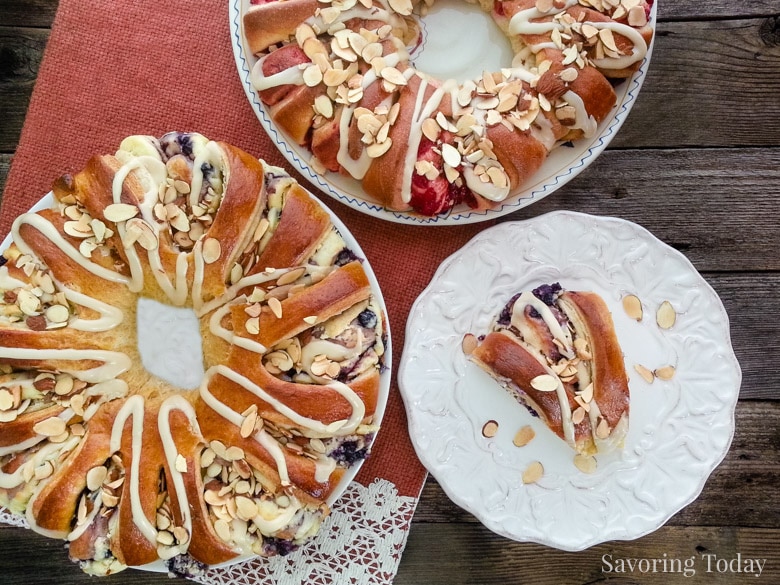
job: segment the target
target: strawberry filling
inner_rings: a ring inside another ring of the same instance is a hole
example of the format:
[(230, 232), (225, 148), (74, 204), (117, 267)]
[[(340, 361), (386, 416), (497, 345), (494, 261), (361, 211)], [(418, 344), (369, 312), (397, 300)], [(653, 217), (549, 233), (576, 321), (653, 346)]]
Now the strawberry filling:
[[(264, 59), (262, 65), (262, 72), (267, 77), (299, 65), (305, 63), (310, 62), (310, 60), (297, 44), (290, 44), (274, 51), (268, 54)], [(290, 84), (286, 84), (261, 91), (260, 96), (263, 102), (270, 106), (274, 105), (283, 99), (293, 90), (298, 86)]]
[[(423, 136), (418, 151), (417, 161), (427, 161), (440, 171), (438, 176), (433, 179), (429, 179), (424, 175), (419, 174), (415, 171), (412, 178), (410, 206), (421, 215), (432, 216), (442, 213), (465, 201), (471, 207), (476, 207), (476, 201), (473, 194), (464, 184), (458, 185), (449, 182), (443, 172), (443, 160), (441, 154), (434, 149), (435, 144)], [(446, 135), (441, 137), (446, 140)]]

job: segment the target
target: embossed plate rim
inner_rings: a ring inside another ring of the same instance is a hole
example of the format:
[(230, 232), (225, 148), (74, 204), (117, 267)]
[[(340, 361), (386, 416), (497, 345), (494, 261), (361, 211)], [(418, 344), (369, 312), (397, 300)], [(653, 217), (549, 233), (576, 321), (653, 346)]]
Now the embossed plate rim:
[[(662, 242), (644, 228), (625, 220), (558, 210), (533, 219), (500, 224), (482, 232), (444, 262), (413, 305), (406, 328), (406, 341), (399, 367), (398, 381), (408, 416), (410, 433), (419, 458), (454, 502), (476, 516), (490, 530), (514, 540), (535, 542), (575, 552), (608, 540), (632, 540), (659, 528), (675, 513), (697, 498), (710, 474), (725, 456), (733, 438), (735, 409), (742, 375), (731, 345), (728, 316), (718, 296), (684, 255)], [(463, 332), (485, 333), (493, 316), (512, 292), (528, 288), (525, 280), (558, 276), (565, 289), (587, 284), (602, 295), (612, 311), (618, 336), (624, 349), (632, 394), (631, 425), (624, 452), (600, 459), (599, 470), (590, 477), (573, 468), (573, 451), (530, 415), (477, 366), (467, 360), (460, 349)], [(680, 289), (678, 298), (669, 298), (680, 310), (679, 329), (663, 333), (655, 324), (654, 310), (663, 299), (644, 297), (646, 316), (641, 324), (630, 321), (618, 300), (633, 287), (647, 286), (662, 278), (665, 293), (693, 282), (694, 287)], [(633, 369), (637, 354), (660, 361), (675, 355), (685, 365), (671, 382), (646, 385)], [(679, 351), (692, 326), (705, 327), (691, 348), (712, 342), (722, 363), (715, 372), (722, 377), (713, 391), (704, 385), (709, 375), (707, 354)], [(500, 246), (506, 247), (509, 261), (499, 253), (491, 272), (505, 270), (495, 287), (499, 294), (483, 308), (466, 305), (471, 298), (490, 298), (485, 292), (495, 284), (475, 265), (481, 254), (490, 255)], [(608, 275), (578, 255), (595, 241), (597, 253), (619, 255), (628, 268)], [(537, 485), (521, 486), (520, 476), (525, 465), (535, 458), (549, 464), (550, 474)], [(529, 446), (512, 451), (511, 440), (518, 425), (531, 424), (538, 434)], [(493, 440), (484, 439), (479, 431), (488, 413), (495, 413), (505, 434)], [(683, 443), (645, 447), (650, 437), (668, 435), (671, 425), (681, 425)], [(647, 274), (643, 285), (637, 282), (645, 264), (661, 259), (677, 271), (672, 274)], [(665, 477), (653, 449), (676, 456), (663, 466), (679, 473), (675, 483)], [(556, 250), (558, 264), (537, 259), (545, 249), (542, 233)], [(635, 482), (641, 473), (659, 483), (662, 493), (654, 494)], [(632, 244), (618, 245), (618, 234), (630, 234)], [(699, 397), (709, 397), (692, 412), (689, 401)], [(572, 227), (586, 235), (570, 244)], [(646, 498), (657, 507), (652, 511), (636, 495)], [(569, 514), (562, 525), (557, 506)], [(512, 237), (525, 239), (516, 250)], [(466, 297), (461, 307), (454, 290)], [(702, 439), (702, 420), (710, 425)], [(457, 279), (464, 272), (469, 275), (468, 283)], [(626, 281), (628, 270), (640, 270)], [(559, 272), (570, 268), (572, 277)], [(677, 384), (685, 384), (685, 395)], [(539, 243), (538, 251), (528, 250)]]

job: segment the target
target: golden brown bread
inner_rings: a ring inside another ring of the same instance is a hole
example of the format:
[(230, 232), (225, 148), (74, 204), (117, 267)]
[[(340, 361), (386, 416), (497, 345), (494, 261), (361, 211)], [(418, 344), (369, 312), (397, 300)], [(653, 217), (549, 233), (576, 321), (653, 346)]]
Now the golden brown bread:
[[(53, 208), (20, 216), (14, 223), (11, 243), (0, 262), (0, 504), (26, 517), (35, 531), (70, 541), (71, 555), (90, 574), (107, 574), (162, 559), (172, 570), (224, 562), (242, 555), (272, 555), (291, 551), (315, 535), (350, 464), (368, 455), (376, 430), (386, 323), (361, 261), (349, 250), (327, 212), (285, 173), (234, 147), (193, 134), (170, 133), (160, 139), (139, 136), (126, 138), (115, 155), (92, 157), (81, 172), (55, 181)], [(146, 371), (136, 344), (136, 320), (139, 297), (191, 309), (199, 320), (206, 373), (198, 388), (181, 388)]]
[(391, 210), (411, 211), (428, 216), (445, 213), (457, 206), (485, 209), (499, 206), (513, 196), (539, 169), (551, 150), (565, 142), (596, 134), (598, 124), (605, 120), (617, 102), (611, 80), (629, 77), (641, 66), (653, 36), (648, 21), (651, 4), (643, 0), (630, 8), (620, 3), (596, 3), (587, 7), (574, 0), (542, 4), (533, 0), (482, 0), (479, 5), (490, 14), (512, 43), (516, 58), (499, 71), (461, 82), (439, 80), (412, 67), (409, 50), (419, 44), (416, 17), (426, 9), (421, 0), (405, 3), (376, 3), (368, 10), (362, 5), (331, 3), (319, 6), (309, 0), (274, 0), (250, 6), (243, 15), (243, 33), (256, 60), (250, 79), (275, 124), (312, 153), (311, 168), (318, 172), (338, 172), (359, 180), (368, 198)]
[(563, 291), (555, 284), (516, 295), (503, 310), (491, 332), (487, 334), (471, 355), (472, 359), (507, 388), (557, 435), (581, 454), (591, 455), (621, 447), (628, 428), (629, 390), (622, 353), (608, 308), (596, 293)]

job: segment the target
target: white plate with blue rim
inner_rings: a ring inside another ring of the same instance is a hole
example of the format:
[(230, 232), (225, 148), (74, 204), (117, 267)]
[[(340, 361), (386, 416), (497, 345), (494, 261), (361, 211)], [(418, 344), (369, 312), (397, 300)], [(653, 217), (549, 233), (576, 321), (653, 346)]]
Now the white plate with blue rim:
[[(617, 103), (592, 136), (564, 144), (552, 151), (537, 173), (513, 191), (498, 208), (487, 210), (473, 210), (464, 203), (441, 215), (429, 217), (415, 213), (389, 210), (365, 194), (360, 183), (352, 178), (332, 172), (319, 173), (312, 167), (310, 151), (293, 140), (276, 125), (251, 82), (250, 73), (257, 60), (248, 49), (242, 30), (242, 16), (250, 4), (250, 0), (229, 0), (229, 19), (231, 39), (240, 80), (250, 104), (265, 131), (290, 164), (322, 192), (361, 212), (390, 221), (414, 225), (456, 225), (490, 220), (523, 208), (551, 194), (586, 169), (609, 144), (625, 121), (636, 100), (646, 76), (653, 49), (652, 42), (639, 69), (629, 78), (616, 84)], [(436, 0), (428, 14), (420, 20), (420, 36), (415, 46), (410, 49), (412, 63), (420, 70), (439, 78), (469, 79), (481, 77), (483, 70), (498, 70), (512, 61), (513, 53), (505, 36), (489, 16), (477, 6), (462, 0)], [(649, 23), (654, 26), (656, 21), (657, 2), (653, 2)], [(460, 42), (464, 37), (469, 39), (468, 44)]]

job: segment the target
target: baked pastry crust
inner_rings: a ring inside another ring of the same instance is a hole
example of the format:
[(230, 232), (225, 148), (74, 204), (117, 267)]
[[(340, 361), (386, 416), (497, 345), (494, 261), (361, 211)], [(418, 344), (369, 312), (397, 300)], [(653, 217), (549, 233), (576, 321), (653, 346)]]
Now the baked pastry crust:
[(622, 354), (610, 312), (600, 296), (592, 292), (565, 291), (556, 283), (516, 295), (510, 301), (497, 319), (492, 330), (482, 340), (471, 355), (473, 360), (495, 378), (535, 415), (540, 417), (551, 430), (581, 454), (589, 455), (621, 448), (628, 428), (629, 408), (629, 387)]
[[(59, 178), (53, 186), (54, 207), (18, 217), (12, 227), (12, 242), (0, 261), (0, 504), (25, 515), (34, 531), (69, 540), (71, 557), (88, 573), (105, 574), (162, 559), (175, 571), (186, 571), (247, 555), (286, 554), (315, 534), (329, 510), (327, 502), (348, 467), (367, 455), (375, 434), (386, 321), (360, 261), (347, 247), (327, 214), (284, 170), (269, 166), (235, 147), (194, 134), (171, 133), (159, 138), (136, 136), (125, 139), (115, 155), (92, 157), (81, 172)], [(139, 297), (192, 309), (200, 320), (205, 376), (198, 388), (180, 388), (145, 371), (136, 346), (136, 310)]]
[(412, 66), (407, 48), (418, 40), (418, 18), (431, 4), (420, 0), (374, 0), (348, 1), (275, 0), (251, 3), (243, 17), (243, 31), (248, 48), (258, 59), (251, 73), (252, 82), (277, 126), (312, 152), (311, 167), (318, 172), (338, 172), (360, 180), (367, 195), (390, 210), (413, 211), (431, 217), (462, 203), (478, 209), (497, 207), (538, 170), (552, 149), (570, 140), (593, 134), (617, 102), (611, 80), (626, 78), (640, 67), (653, 34), (648, 22), (652, 1), (546, 0), (481, 0), (479, 4), (508, 36), (515, 52), (515, 59), (503, 69), (466, 82), (436, 79)]

